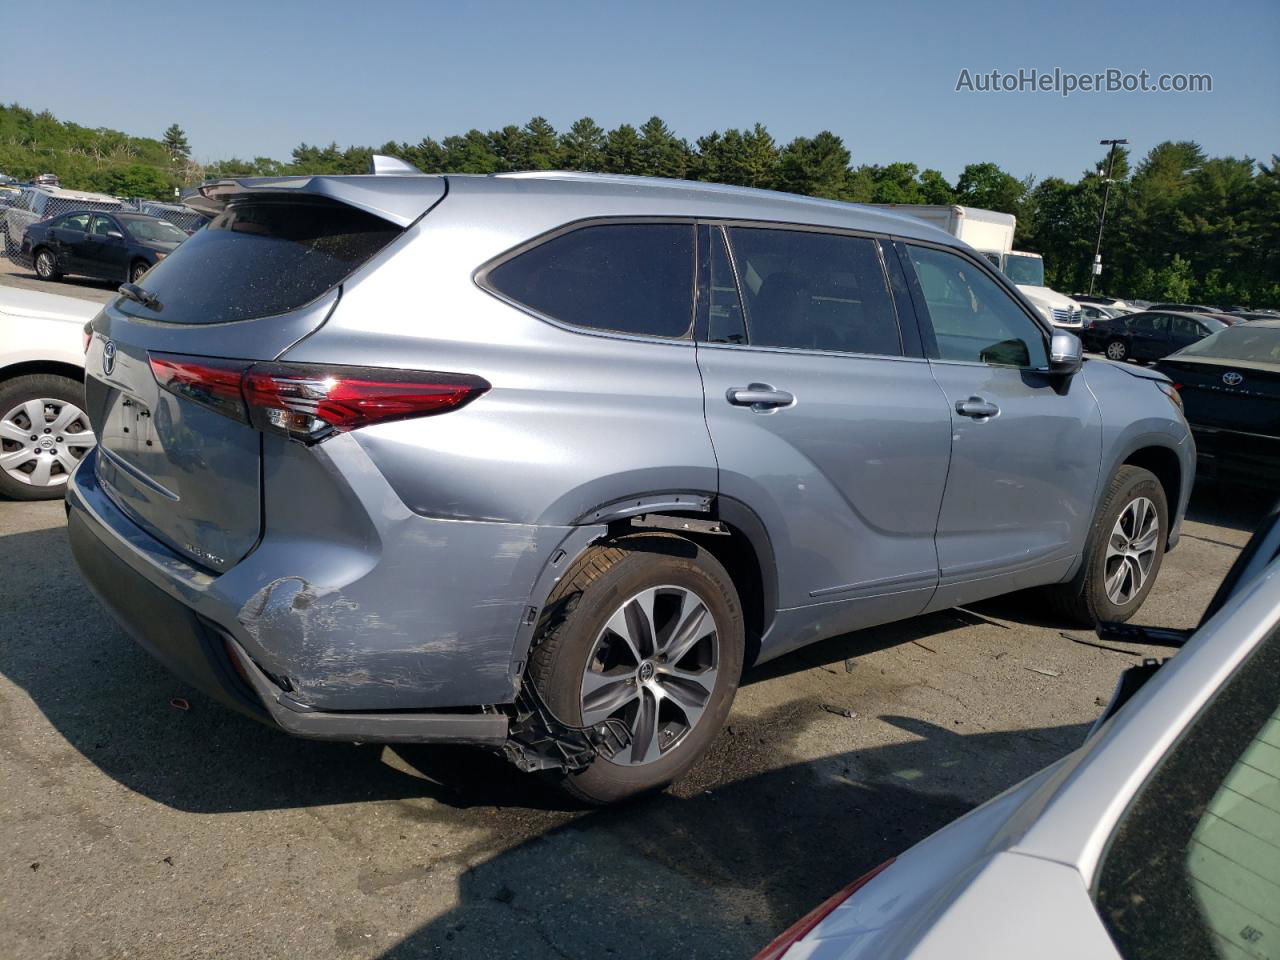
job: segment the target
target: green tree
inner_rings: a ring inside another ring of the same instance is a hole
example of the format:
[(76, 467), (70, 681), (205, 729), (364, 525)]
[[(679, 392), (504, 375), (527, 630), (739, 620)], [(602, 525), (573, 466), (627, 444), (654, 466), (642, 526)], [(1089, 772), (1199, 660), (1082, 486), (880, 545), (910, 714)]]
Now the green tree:
[(559, 149), (561, 161), (567, 169), (594, 172), (605, 169), (605, 132), (591, 117), (583, 117), (573, 123), (569, 130), (560, 138)]
[(823, 131), (812, 138), (798, 137), (781, 150), (777, 176), (779, 189), (795, 193), (841, 200), (848, 192), (848, 171), (850, 155), (841, 138), (829, 131)]
[(163, 142), (172, 157), (176, 160), (180, 158), (184, 160), (190, 157), (190, 149), (185, 132), (178, 124), (174, 123), (167, 128), (163, 135)]
[(986, 162), (966, 165), (955, 186), (956, 200), (959, 204), (1015, 214), (1019, 213), (1019, 207), (1027, 191), (1027, 183), (1004, 171), (995, 163)]
[(940, 171), (933, 169), (926, 169), (920, 173), (920, 181), (921, 203), (937, 205), (954, 203), (956, 198), (955, 190)]
[(653, 116), (640, 127), (638, 157), (640, 172), (645, 175), (679, 179), (685, 177), (691, 161), (690, 148), (684, 140), (677, 138), (660, 117)]
[(527, 153), (527, 169), (544, 170), (557, 168), (560, 164), (557, 131), (544, 117), (535, 116), (523, 127)]
[(623, 124), (607, 133), (604, 148), (604, 167), (607, 172), (626, 174), (639, 174), (642, 170), (640, 138), (635, 128), (628, 124)]

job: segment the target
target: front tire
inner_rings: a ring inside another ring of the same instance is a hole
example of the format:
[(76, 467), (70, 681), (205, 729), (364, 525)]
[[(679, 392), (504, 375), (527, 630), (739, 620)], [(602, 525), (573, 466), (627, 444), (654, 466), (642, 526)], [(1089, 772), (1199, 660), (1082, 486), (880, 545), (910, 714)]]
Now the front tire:
[(16, 377), (0, 384), (0, 496), (23, 501), (63, 498), (69, 475), (96, 441), (84, 410), (84, 384), (69, 378), (45, 373)]
[(57, 260), (54, 254), (46, 248), (41, 248), (36, 251), (34, 258), (34, 266), (36, 274), (41, 280), (54, 281), (61, 279), (63, 273), (58, 267)]
[(1081, 568), (1070, 582), (1049, 588), (1051, 597), (1061, 615), (1074, 624), (1091, 627), (1102, 621), (1126, 622), (1138, 611), (1151, 591), (1161, 567), (1168, 533), (1168, 504), (1164, 489), (1154, 474), (1142, 468), (1126, 465), (1117, 471), (1096, 514), (1087, 543)]
[(547, 602), (547, 618), (531, 655), (527, 677), (557, 717), (573, 725), (594, 725), (607, 720), (625, 725), (632, 742), (612, 757), (597, 756), (585, 771), (559, 776), (556, 785), (579, 801), (600, 805), (661, 788), (688, 771), (705, 753), (725, 723), (741, 675), (745, 645), (741, 603), (726, 569), (707, 551), (680, 536), (636, 533), (590, 549), (564, 578)]
[(131, 267), (129, 273), (129, 282), (137, 284), (150, 268), (150, 265), (143, 261), (137, 261)]

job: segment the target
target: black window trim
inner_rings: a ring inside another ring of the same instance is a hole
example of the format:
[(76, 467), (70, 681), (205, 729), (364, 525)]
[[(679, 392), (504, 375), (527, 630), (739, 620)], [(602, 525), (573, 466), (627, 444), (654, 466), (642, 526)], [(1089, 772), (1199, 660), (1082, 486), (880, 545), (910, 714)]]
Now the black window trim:
[[(564, 331), (580, 335), (693, 347), (693, 334), (698, 308), (698, 285), (700, 253), (698, 247), (697, 218), (692, 216), (605, 215), (583, 218), (565, 223), (526, 240), (488, 260), (472, 272), (472, 282), (485, 293), (534, 318)], [(490, 272), (525, 253), (561, 236), (589, 227), (627, 224), (672, 224), (687, 225), (694, 235), (693, 285), (689, 296), (690, 316), (684, 334), (678, 337), (666, 337), (653, 334), (641, 334), (573, 324), (546, 314), (501, 292), (489, 280)]]
[(907, 247), (914, 246), (931, 249), (955, 255), (975, 266), (1006, 291), (1014, 302), (1041, 333), (1047, 358), (1053, 329), (1024, 299), (1017, 287), (981, 255), (964, 247), (903, 236), (893, 236), (900, 263), (908, 278), (908, 286), (915, 309), (920, 334), (925, 347), (925, 356), (933, 363), (1014, 370), (1036, 373), (1048, 373), (1048, 367), (1020, 367), (976, 361), (944, 359), (939, 353), (926, 301)]

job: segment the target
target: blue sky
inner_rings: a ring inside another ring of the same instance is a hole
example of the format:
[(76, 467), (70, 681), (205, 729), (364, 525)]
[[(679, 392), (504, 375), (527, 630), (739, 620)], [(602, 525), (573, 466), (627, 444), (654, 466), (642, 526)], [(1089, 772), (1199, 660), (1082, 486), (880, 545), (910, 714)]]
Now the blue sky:
[[(1074, 177), (1100, 155), (1099, 138), (1128, 136), (1137, 155), (1163, 139), (1195, 139), (1210, 153), (1267, 157), (1280, 150), (1280, 3), (1276, 0), (1104, 3), (794, 2), (494, 3), (311, 2), (113, 3), (62, 0), (9, 23), (0, 77), (0, 97), (82, 123), (156, 136), (174, 120), (186, 129), (197, 160), (263, 155), (286, 159), (297, 142), (371, 144), (495, 128), (542, 113), (560, 129), (586, 114), (607, 128), (658, 114), (682, 137), (762, 121), (780, 143), (827, 127), (842, 136), (857, 162), (913, 161), (954, 178), (968, 162), (994, 160), (1013, 173)], [(956, 93), (959, 72), (1056, 68), (1079, 73), (1118, 69), (1212, 74), (1213, 93), (1000, 93)]]

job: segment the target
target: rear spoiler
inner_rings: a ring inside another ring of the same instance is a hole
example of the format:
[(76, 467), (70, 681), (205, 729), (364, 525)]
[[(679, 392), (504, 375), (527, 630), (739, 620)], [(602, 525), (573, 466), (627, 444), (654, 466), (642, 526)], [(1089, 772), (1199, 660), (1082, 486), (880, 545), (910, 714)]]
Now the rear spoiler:
[(364, 175), (263, 177), (221, 180), (202, 185), (197, 194), (186, 199), (186, 205), (207, 216), (216, 217), (231, 199), (253, 194), (300, 194), (328, 198), (365, 211), (404, 228), (416, 221), (445, 195), (447, 188), (445, 177), (423, 174), (409, 164), (396, 158), (374, 155), (370, 163), (370, 174)]

